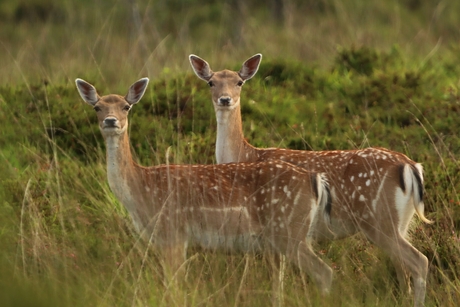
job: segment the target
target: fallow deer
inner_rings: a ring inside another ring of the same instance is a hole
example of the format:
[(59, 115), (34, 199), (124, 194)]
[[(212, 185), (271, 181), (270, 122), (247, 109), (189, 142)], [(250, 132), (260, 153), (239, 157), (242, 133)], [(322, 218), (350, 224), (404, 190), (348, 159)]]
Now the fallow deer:
[(415, 301), (415, 306), (423, 306), (426, 289), (426, 278), (428, 270), (428, 259), (407, 241), (406, 236), (411, 219), (415, 212), (425, 223), (431, 223), (424, 215), (423, 193), (424, 194), (422, 165), (413, 161), (403, 154), (382, 148), (369, 148), (354, 150), (306, 151), (272, 148), (256, 148), (245, 140), (242, 125), (240, 98), (242, 85), (254, 76), (258, 70), (262, 55), (257, 54), (245, 61), (239, 71), (224, 70), (214, 72), (206, 61), (193, 54), (188, 57), (196, 75), (210, 86), (212, 99), (217, 121), (216, 158), (218, 163), (249, 162), (277, 160), (283, 160), (302, 167), (310, 171), (325, 172), (329, 180), (332, 197), (331, 228), (333, 233), (318, 229), (313, 236), (318, 240), (327, 240), (343, 238), (361, 232), (372, 242), (386, 252), (390, 257), (396, 268), (397, 275), (402, 291), (410, 293), (410, 285), (406, 270), (412, 275)]
[(199, 246), (205, 249), (250, 252), (263, 252), (267, 250), (284, 255), (302, 270), (307, 272), (316, 283), (321, 291), (328, 292), (332, 279), (332, 270), (312, 251), (311, 238), (316, 224), (327, 224), (330, 208), (330, 196), (327, 182), (322, 173), (310, 172), (283, 161), (272, 161), (210, 165), (161, 165), (144, 167), (133, 161), (128, 134), (128, 111), (142, 98), (149, 80), (144, 77), (130, 87), (126, 96), (114, 95), (99, 96), (94, 86), (81, 79), (76, 79), (76, 85), (80, 95), (96, 112), (101, 132), (106, 144), (107, 154), (107, 175), (110, 189), (129, 213), (138, 232), (160, 250), (167, 266), (174, 272), (185, 259), (187, 247)]

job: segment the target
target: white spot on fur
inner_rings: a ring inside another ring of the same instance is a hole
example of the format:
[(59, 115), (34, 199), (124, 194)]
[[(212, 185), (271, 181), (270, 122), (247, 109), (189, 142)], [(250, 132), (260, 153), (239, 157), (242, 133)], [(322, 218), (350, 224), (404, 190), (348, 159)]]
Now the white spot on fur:
[(376, 211), (376, 207), (383, 189), (384, 185), (384, 184), (386, 180), (387, 173), (385, 173), (381, 182), (378, 189), (376, 196), (372, 202), (372, 207), (374, 212)]
[(286, 184), (283, 188), (283, 190), (287, 197), (290, 198), (292, 193), (290, 193), (292, 192), (288, 190), (288, 186)]
[(299, 200), (301, 196), (301, 194), (299, 193), (297, 193), (293, 203), (295, 205), (297, 205)]

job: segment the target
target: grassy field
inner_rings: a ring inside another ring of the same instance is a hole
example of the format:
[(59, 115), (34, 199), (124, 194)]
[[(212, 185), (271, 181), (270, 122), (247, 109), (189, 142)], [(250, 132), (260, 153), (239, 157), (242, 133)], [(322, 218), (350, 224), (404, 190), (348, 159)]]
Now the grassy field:
[[(171, 288), (162, 284), (161, 269), (154, 249), (138, 237), (125, 210), (110, 192), (106, 178), (105, 149), (93, 110), (81, 101), (74, 84), (75, 78), (80, 77), (94, 84), (102, 94), (114, 93), (125, 94), (130, 84), (145, 75), (152, 80), (143, 99), (130, 113), (130, 136), (138, 161), (144, 165), (164, 163), (214, 163), (215, 117), (207, 85), (193, 74), (188, 62), (188, 54), (193, 53), (206, 59), (214, 69), (238, 69), (244, 60), (260, 51), (264, 56), (258, 74), (243, 86), (242, 107), (245, 135), (253, 145), (261, 147), (275, 146), (309, 150), (346, 149), (379, 146), (402, 152), (425, 167), (426, 214), (435, 224), (423, 225), (415, 217), (410, 237), (413, 245), (428, 257), (430, 265), (427, 286), (426, 306), (458, 306), (460, 299), (460, 33), (458, 25), (459, 2), (451, 1), (405, 0), (401, 1), (286, 1), (281, 18), (260, 0), (250, 5), (242, 1), (101, 1), (5, 0), (0, 3), (0, 162), (0, 306), (268, 306), (271, 302), (270, 272), (264, 259), (248, 255), (227, 255), (190, 251), (186, 279)], [(386, 256), (361, 237), (357, 236), (328, 245), (315, 246), (318, 252), (334, 269), (333, 291), (329, 297), (322, 297), (313, 284), (292, 266), (287, 265), (284, 292), (284, 306), (411, 306), (411, 298), (400, 295), (394, 270)]]

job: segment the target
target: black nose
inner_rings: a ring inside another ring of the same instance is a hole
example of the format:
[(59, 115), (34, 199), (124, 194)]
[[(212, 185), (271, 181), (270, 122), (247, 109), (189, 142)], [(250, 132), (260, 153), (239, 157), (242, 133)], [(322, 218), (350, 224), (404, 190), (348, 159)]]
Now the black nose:
[(220, 97), (219, 102), (222, 104), (220, 105), (227, 106), (230, 104), (231, 100), (232, 99), (228, 97), (226, 98), (221, 98)]
[(108, 118), (104, 119), (104, 124), (108, 127), (114, 127), (117, 125), (115, 125), (117, 121), (117, 119), (115, 118)]

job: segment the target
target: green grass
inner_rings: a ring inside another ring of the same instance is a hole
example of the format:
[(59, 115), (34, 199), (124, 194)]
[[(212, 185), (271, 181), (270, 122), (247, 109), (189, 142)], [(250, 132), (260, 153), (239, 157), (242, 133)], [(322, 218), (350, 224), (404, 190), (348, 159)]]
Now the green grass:
[[(207, 85), (193, 75), (187, 59), (189, 52), (204, 57), (214, 69), (238, 69), (244, 60), (260, 51), (264, 56), (259, 72), (243, 87), (242, 106), (245, 135), (254, 146), (322, 150), (381, 146), (404, 153), (425, 166), (426, 213), (434, 225), (422, 225), (415, 217), (411, 235), (412, 244), (428, 257), (430, 265), (427, 287), (427, 306), (457, 306), (460, 301), (460, 130), (459, 35), (456, 14), (460, 9), (456, 2), (406, 1), (344, 1), (290, 2), (283, 25), (276, 25), (268, 8), (245, 4), (237, 15), (234, 6), (213, 1), (197, 7), (195, 1), (139, 2), (139, 15), (134, 15), (127, 1), (34, 1), (3, 1), (0, 5), (0, 57), (3, 65), (0, 74), (0, 244), (0, 306), (266, 306), (271, 304), (269, 269), (265, 260), (254, 256), (217, 254), (191, 250), (186, 264), (187, 278), (169, 290), (162, 282), (158, 251), (139, 239), (125, 210), (109, 191), (105, 171), (105, 149), (93, 110), (81, 101), (73, 82), (78, 76), (94, 84), (102, 94), (114, 93), (125, 94), (130, 84), (146, 75), (152, 80), (143, 99), (130, 113), (130, 137), (138, 161), (145, 165), (172, 163), (214, 163), (215, 118)], [(328, 297), (321, 297), (313, 284), (289, 264), (286, 269), (284, 300), (286, 306), (411, 306), (411, 298), (399, 294), (394, 270), (385, 254), (358, 236), (315, 248), (334, 269), (333, 293)], [(136, 29), (134, 16), (140, 17), (141, 27)]]

